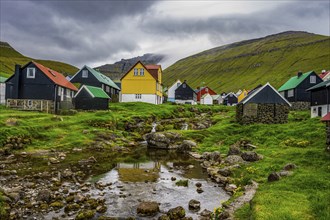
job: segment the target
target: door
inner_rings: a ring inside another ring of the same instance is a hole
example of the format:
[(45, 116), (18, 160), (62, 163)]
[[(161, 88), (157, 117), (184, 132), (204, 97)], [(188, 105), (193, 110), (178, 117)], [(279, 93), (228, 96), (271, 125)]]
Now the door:
[(322, 107), (318, 107), (318, 116), (321, 117), (322, 117)]

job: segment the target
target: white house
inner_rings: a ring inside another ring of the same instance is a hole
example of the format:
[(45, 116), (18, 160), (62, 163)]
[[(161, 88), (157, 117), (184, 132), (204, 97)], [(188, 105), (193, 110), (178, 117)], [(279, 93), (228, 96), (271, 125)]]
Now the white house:
[(175, 102), (175, 90), (182, 84), (180, 80), (177, 80), (173, 85), (168, 88), (168, 96), (167, 101), (171, 102)]
[(201, 102), (199, 103), (206, 105), (211, 105), (213, 104), (213, 100), (212, 96), (208, 93), (204, 94), (201, 98)]
[(4, 77), (2, 77), (0, 75), (0, 104), (5, 104), (5, 93), (6, 89), (5, 88), (6, 86), (5, 81), (8, 79)]
[(213, 104), (222, 104), (223, 103), (223, 99), (222, 95), (218, 94), (216, 95), (211, 95), (211, 96), (213, 100)]
[(306, 90), (311, 92), (311, 97), (311, 104), (310, 102), (311, 108), (311, 118), (318, 117), (324, 117), (329, 111), (330, 113), (330, 80), (329, 80), (322, 82)]

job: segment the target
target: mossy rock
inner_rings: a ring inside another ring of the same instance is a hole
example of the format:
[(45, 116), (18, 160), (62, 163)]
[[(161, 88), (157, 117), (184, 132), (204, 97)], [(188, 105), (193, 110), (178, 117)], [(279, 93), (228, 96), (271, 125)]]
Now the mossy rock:
[(76, 217), (75, 220), (88, 220), (93, 219), (94, 216), (96, 212), (93, 210), (83, 210), (79, 212)]
[(65, 213), (73, 211), (78, 211), (80, 209), (80, 205), (76, 203), (71, 204), (67, 205), (64, 209), (64, 212), (67, 212)]
[(53, 207), (55, 209), (60, 209), (65, 205), (61, 202), (57, 201), (52, 203), (51, 202), (50, 207)]
[(97, 200), (95, 199), (91, 199), (87, 200), (87, 203), (91, 209), (96, 209), (99, 205)]
[(65, 199), (67, 203), (70, 203), (74, 201), (74, 196), (71, 195), (71, 196), (66, 197)]
[(188, 187), (188, 180), (180, 180), (175, 183), (177, 186), (181, 186)]
[(185, 210), (182, 206), (178, 206), (178, 207), (170, 209), (167, 214), (171, 220), (177, 220), (181, 219), (185, 217)]

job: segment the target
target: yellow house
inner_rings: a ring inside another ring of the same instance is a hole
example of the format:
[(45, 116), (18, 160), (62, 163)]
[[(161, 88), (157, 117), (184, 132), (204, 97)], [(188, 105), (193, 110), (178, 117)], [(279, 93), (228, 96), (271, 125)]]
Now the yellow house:
[(162, 87), (162, 70), (160, 65), (145, 65), (139, 61), (121, 78), (121, 102), (145, 102), (155, 104), (161, 104), (163, 100)]
[(248, 94), (248, 93), (244, 88), (243, 90), (239, 96), (238, 97), (238, 103), (245, 98)]

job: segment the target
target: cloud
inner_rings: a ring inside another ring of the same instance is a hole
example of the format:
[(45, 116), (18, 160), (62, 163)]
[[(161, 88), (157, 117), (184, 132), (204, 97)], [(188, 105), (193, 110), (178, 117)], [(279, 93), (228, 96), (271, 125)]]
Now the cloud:
[(330, 5), (329, 1), (269, 1), (265, 2), (257, 1), (236, 1), (232, 2), (212, 1), (203, 2), (199, 1), (188, 2), (184, 1), (90, 1), (68, 0), (39, 1), (28, 0), (24, 1), (1, 1), (0, 36), (2, 41), (7, 41), (25, 55), (37, 58), (59, 60), (79, 66), (86, 64), (93, 66), (114, 62), (124, 58), (128, 58), (146, 53), (157, 53), (166, 54), (169, 59), (162, 64), (166, 66), (184, 57), (213, 47), (238, 41), (267, 35), (289, 30), (302, 30), (326, 35), (330, 35), (330, 14), (329, 9)]

